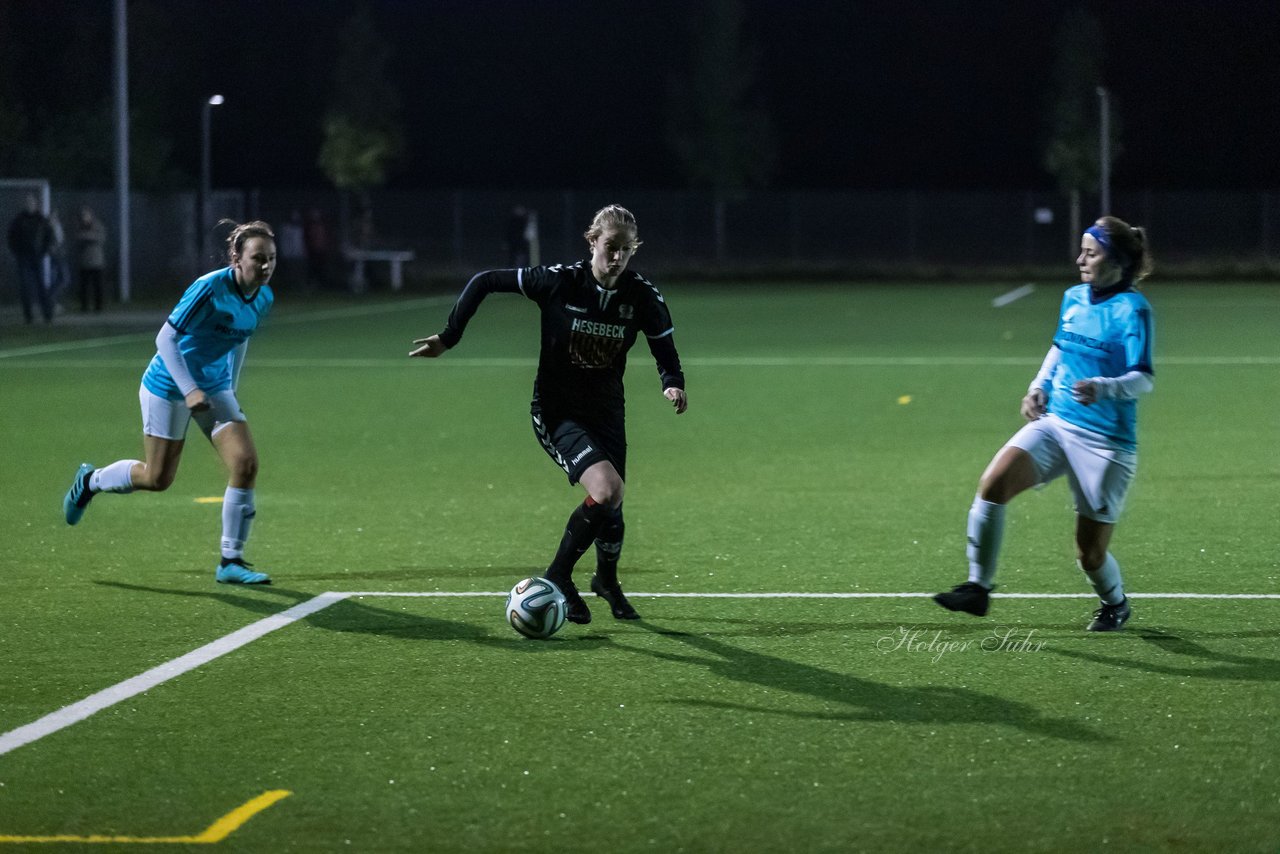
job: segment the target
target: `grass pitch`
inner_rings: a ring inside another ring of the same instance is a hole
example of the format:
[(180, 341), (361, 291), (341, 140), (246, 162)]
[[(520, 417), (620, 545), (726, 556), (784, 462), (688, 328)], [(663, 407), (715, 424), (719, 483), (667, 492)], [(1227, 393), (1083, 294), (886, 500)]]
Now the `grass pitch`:
[[(313, 303), (282, 291), (271, 324), (251, 343), (241, 395), (263, 458), (250, 559), (276, 579), (271, 589), (234, 589), (213, 584), (220, 498), (226, 478), (194, 430), (176, 484), (164, 495), (98, 496), (77, 528), (62, 523), (59, 502), (76, 465), (140, 455), (136, 387), (167, 305), (137, 328), (0, 328), (0, 429), (7, 453), (0, 503), (5, 591), (0, 598), (0, 747), (19, 730), (35, 736), (0, 753), (0, 849), (210, 843), (235, 851), (1066, 851), (1275, 851), (1280, 845), (1279, 737), (1268, 719), (1280, 696), (1280, 459), (1274, 449), (1280, 434), (1280, 289), (1237, 284), (1151, 285), (1156, 321), (1156, 391), (1141, 404), (1139, 474), (1113, 545), (1134, 601), (1135, 619), (1117, 636), (1082, 631), (1095, 604), (1072, 561), (1070, 495), (1061, 481), (1011, 504), (1000, 578), (1000, 596), (985, 620), (942, 612), (922, 595), (962, 581), (964, 517), (981, 467), (1018, 426), (1017, 402), (1050, 342), (1062, 287), (1046, 285), (998, 309), (991, 301), (1015, 286), (666, 286), (689, 382), (690, 412), (673, 415), (641, 343), (628, 372), (630, 471), (622, 578), (644, 620), (615, 623), (601, 602), (589, 627), (567, 626), (549, 642), (524, 641), (501, 621), (502, 592), (545, 566), (577, 496), (536, 445), (526, 414), (537, 349), (536, 307), (517, 297), (491, 297), (460, 347), (434, 363), (405, 358), (411, 339), (439, 329), (450, 298)], [(62, 727), (25, 728), (211, 645), (219, 653)], [(292, 622), (262, 623), (306, 602), (317, 610)]]

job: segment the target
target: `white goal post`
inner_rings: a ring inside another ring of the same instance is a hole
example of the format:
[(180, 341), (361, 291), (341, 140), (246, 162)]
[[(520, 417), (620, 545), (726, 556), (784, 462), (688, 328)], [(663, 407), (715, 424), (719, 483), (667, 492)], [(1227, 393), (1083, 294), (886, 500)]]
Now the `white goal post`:
[(34, 193), (39, 200), (41, 212), (47, 217), (51, 209), (51, 196), (50, 183), (47, 179), (33, 178), (28, 179), (0, 178), (0, 216), (3, 216), (6, 223), (23, 208), (27, 193)]

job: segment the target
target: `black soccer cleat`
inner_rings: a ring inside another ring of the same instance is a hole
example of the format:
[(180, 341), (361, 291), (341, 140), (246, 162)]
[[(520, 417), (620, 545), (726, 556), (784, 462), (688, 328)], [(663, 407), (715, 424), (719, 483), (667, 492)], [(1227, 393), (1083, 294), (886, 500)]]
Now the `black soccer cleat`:
[(950, 591), (939, 593), (933, 596), (933, 600), (939, 605), (951, 611), (961, 611), (978, 616), (985, 616), (989, 610), (990, 590), (975, 582), (969, 581), (956, 586)]
[(1131, 615), (1131, 609), (1127, 597), (1120, 603), (1113, 606), (1102, 602), (1100, 608), (1094, 612), (1092, 620), (1087, 627), (1087, 631), (1098, 632), (1120, 631), (1127, 622)]
[(591, 622), (591, 615), (588, 607), (572, 581), (568, 579), (562, 580), (545, 576), (550, 580), (560, 589), (566, 599), (566, 619), (571, 622), (579, 624), (587, 624)]
[(614, 618), (622, 620), (637, 620), (641, 617), (625, 596), (619, 584), (607, 586), (597, 574), (592, 578), (590, 586), (592, 591), (598, 596), (604, 599), (609, 605)]

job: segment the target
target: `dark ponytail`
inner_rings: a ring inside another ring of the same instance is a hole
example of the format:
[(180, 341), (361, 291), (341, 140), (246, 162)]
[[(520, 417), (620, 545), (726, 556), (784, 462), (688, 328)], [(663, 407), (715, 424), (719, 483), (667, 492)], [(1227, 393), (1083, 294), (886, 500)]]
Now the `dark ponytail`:
[(1096, 221), (1096, 226), (1105, 231), (1116, 257), (1123, 265), (1123, 280), (1138, 282), (1150, 275), (1154, 269), (1154, 263), (1145, 228), (1130, 225), (1124, 221), (1112, 216), (1104, 216)]
[(249, 239), (255, 237), (262, 237), (275, 241), (275, 236), (271, 228), (265, 221), (254, 221), (238, 224), (233, 221), (224, 219), (220, 221), (218, 225), (230, 225), (234, 226), (226, 240), (228, 251), (228, 260), (234, 262), (234, 258), (242, 254), (244, 243)]

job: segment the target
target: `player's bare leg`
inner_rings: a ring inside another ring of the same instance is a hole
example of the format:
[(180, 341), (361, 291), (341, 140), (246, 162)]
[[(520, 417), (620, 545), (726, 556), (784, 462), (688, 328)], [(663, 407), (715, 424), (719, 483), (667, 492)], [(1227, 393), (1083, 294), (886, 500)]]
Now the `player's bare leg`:
[(215, 578), (222, 583), (253, 584), (269, 584), (270, 580), (267, 574), (250, 570), (243, 557), (244, 549), (255, 515), (254, 489), (259, 465), (257, 452), (247, 422), (236, 421), (220, 423), (213, 429), (210, 439), (229, 472), (229, 481), (224, 496), (222, 511), (223, 531), (221, 541), (221, 560)]
[(144, 435), (144, 461), (129, 459), (120, 460), (99, 469), (86, 462), (80, 466), (62, 502), (67, 523), (73, 525), (79, 522), (93, 496), (101, 491), (126, 494), (136, 490), (149, 491), (162, 491), (168, 488), (175, 478), (185, 441)]
[(1077, 514), (1076, 543), (1079, 566), (1100, 598), (1100, 606), (1087, 627), (1088, 631), (1119, 631), (1131, 616), (1131, 609), (1123, 587), (1119, 564), (1109, 550), (1109, 545), (1114, 529), (1114, 523), (1102, 522)]
[(978, 490), (968, 515), (966, 552), (969, 563), (969, 580), (948, 591), (935, 595), (934, 601), (948, 610), (962, 611), (983, 617), (987, 612), (1003, 536), (1005, 509), (1010, 500), (1037, 483), (1038, 473), (1031, 455), (1021, 448), (1006, 445), (994, 457), (981, 476)]
[(169, 488), (175, 480), (181, 458), (185, 445), (185, 440), (178, 440), (146, 435), (144, 439), (144, 462), (133, 461), (130, 471), (130, 478), (133, 490), (154, 491), (163, 491)]

